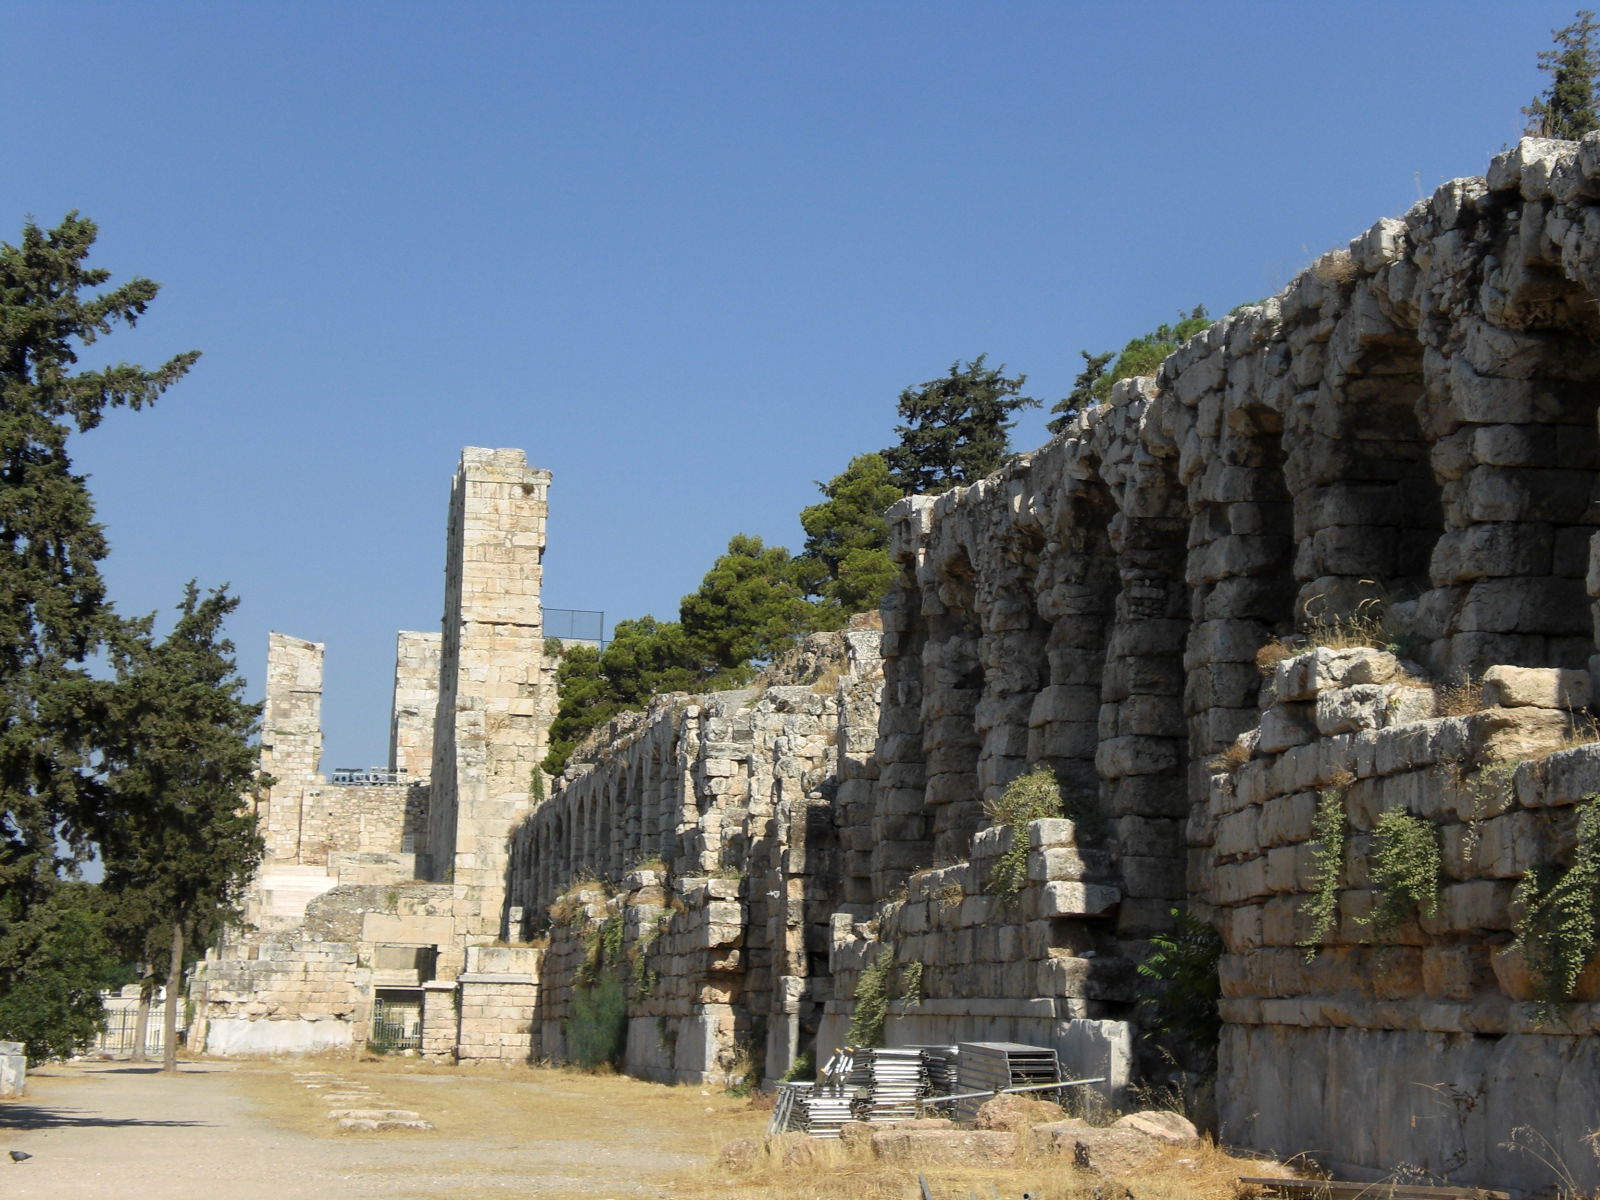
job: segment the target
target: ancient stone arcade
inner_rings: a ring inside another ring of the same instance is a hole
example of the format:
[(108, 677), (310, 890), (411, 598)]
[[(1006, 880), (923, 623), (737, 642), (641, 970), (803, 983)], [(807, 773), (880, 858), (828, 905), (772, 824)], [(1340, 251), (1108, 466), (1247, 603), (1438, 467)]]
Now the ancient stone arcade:
[[(429, 785), (335, 788), (316, 776), (319, 646), (274, 637), (263, 765), (281, 780), (262, 805), (270, 855), (253, 902), (257, 931), (225, 945), (196, 982), (210, 1050), (307, 1049), (362, 1041), (372, 996), (400, 980), (421, 994), (422, 1051), (465, 1059), (579, 1058), (601, 994), (611, 987), (627, 1071), (668, 1081), (784, 1072), (803, 1048), (840, 1045), (863, 968), (887, 955), (891, 1044), (996, 1038), (1053, 1044), (1073, 1072), (1109, 1076), (1112, 1092), (1155, 1063), (1139, 1030), (1140, 963), (1179, 905), (1214, 924), (1224, 940), (1217, 1118), (1223, 1141), (1288, 1154), (1309, 1150), (1336, 1171), (1532, 1189), (1552, 1183), (1550, 1167), (1515, 1143), (1541, 1137), (1581, 1189), (1600, 1184), (1589, 1136), (1600, 1112), (1600, 967), (1553, 1013), (1533, 1004), (1535, 980), (1513, 942), (1519, 880), (1572, 862), (1582, 805), (1600, 789), (1600, 750), (1590, 712), (1599, 590), (1600, 135), (1579, 144), (1525, 140), (1479, 179), (1458, 180), (1315, 263), (1279, 295), (1222, 320), (1043, 447), (971, 487), (902, 501), (890, 511), (898, 579), (876, 623), (815, 639), (792, 670), (746, 692), (661, 697), (584, 745), (561, 780), (533, 780), (553, 699), (537, 607), (547, 478), (510, 451), (466, 451), (452, 501), (444, 640), (402, 634), (392, 764)], [(1421, 820), (1440, 849), (1437, 903), (1380, 932), (1373, 924), (1378, 818), (1399, 811)], [(1013, 778), (1041, 763), (1063, 780), (1070, 817), (994, 829), (984, 811)], [(1027, 882), (1005, 897), (990, 886), (992, 864), (1027, 834)]]

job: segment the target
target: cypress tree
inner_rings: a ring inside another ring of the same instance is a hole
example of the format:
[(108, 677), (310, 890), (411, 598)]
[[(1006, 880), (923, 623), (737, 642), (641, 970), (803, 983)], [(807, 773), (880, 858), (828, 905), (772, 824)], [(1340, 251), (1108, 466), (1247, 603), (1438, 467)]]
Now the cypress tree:
[(72, 212), (53, 230), (26, 223), (18, 246), (0, 242), (0, 804), (0, 997), (12, 990), (48, 935), (33, 915), (47, 902), (71, 864), (86, 857), (104, 815), (105, 790), (96, 777), (109, 686), (86, 671), (87, 660), (126, 632), (106, 598), (98, 567), (108, 548), (83, 477), (74, 473), (67, 449), (68, 436), (95, 427), (109, 408), (142, 408), (185, 374), (199, 354), (183, 353), (153, 371), (123, 362), (97, 370), (74, 370), (78, 351), (121, 324), (134, 325), (158, 292), (158, 285), (142, 277), (98, 294), (110, 273), (84, 265), (97, 232), (94, 223)]

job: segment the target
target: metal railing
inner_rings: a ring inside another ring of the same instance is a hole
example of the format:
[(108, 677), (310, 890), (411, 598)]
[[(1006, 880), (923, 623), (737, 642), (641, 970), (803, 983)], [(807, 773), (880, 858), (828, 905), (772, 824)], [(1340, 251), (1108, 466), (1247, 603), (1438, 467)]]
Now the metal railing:
[(605, 614), (603, 610), (583, 610), (544, 608), (542, 612), (543, 636), (565, 642), (591, 643), (603, 648), (605, 644)]

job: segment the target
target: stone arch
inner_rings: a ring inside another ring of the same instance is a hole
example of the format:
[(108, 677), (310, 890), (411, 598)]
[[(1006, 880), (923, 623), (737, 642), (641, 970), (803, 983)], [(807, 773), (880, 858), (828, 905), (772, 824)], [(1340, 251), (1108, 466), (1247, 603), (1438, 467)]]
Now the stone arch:
[(1038, 559), (1033, 583), (1036, 611), (1048, 629), (1044, 645), (1046, 682), (1034, 698), (1029, 715), (1028, 759), (1053, 768), (1074, 807), (1096, 802), (1099, 782), (1095, 764), (1106, 646), (1114, 616), (1118, 582), (1115, 556), (1109, 541), (1114, 505), (1110, 492), (1097, 474), (1098, 463), (1088, 455), (1077, 464), (1085, 476), (1067, 478), (1061, 494), (1045, 498), (1044, 545)]
[(1432, 561), (1436, 591), (1429, 610), (1437, 643), (1432, 662), (1441, 673), (1472, 676), (1494, 663), (1584, 669), (1594, 651), (1596, 630), (1584, 581), (1591, 559), (1590, 544), (1600, 524), (1600, 445), (1595, 398), (1600, 369), (1592, 348), (1600, 338), (1600, 297), (1562, 261), (1562, 250), (1549, 235), (1551, 203), (1515, 204), (1497, 217), (1500, 253), (1485, 261), (1482, 310), (1455, 314), (1442, 353), (1430, 359), (1429, 387), (1444, 429), (1435, 448), (1435, 462), (1445, 479), (1449, 526)]
[(976, 576), (965, 546), (947, 547), (922, 581), (923, 607), (929, 631), (923, 650), (922, 746), (926, 772), (924, 802), (931, 810), (932, 850), (935, 860), (954, 861), (968, 855), (971, 836), (982, 824), (982, 800), (977, 769), (982, 746), (975, 722), (985, 686), (981, 622), (977, 613)]
[(1029, 763), (1030, 723), (1034, 701), (1049, 677), (1047, 645), (1052, 625), (1039, 614), (1033, 591), (1046, 538), (1030, 505), (1020, 505), (1011, 525), (985, 544), (976, 598), (981, 634), (979, 651), (983, 669), (983, 690), (973, 716), (980, 745), (976, 766), (979, 794), (985, 803), (997, 801), (1010, 781), (1026, 771)]
[(1361, 302), (1370, 282), (1362, 282), (1345, 305), (1327, 343), (1312, 342), (1301, 348), (1290, 374), (1311, 382), (1289, 399), (1283, 423), (1284, 473), (1293, 504), (1294, 576), (1299, 585), (1293, 620), (1298, 628), (1380, 617), (1382, 609), (1413, 604), (1431, 586), (1429, 560), (1444, 528), (1442, 496), (1419, 415), (1425, 410), (1424, 352), (1415, 332), (1375, 317), (1375, 304)]
[[(924, 686), (924, 654), (929, 638), (928, 622), (923, 612), (915, 554), (902, 551), (897, 561), (899, 570), (881, 604), (884, 632), (880, 643), (884, 675), (876, 759), (877, 776), (873, 790), (870, 845), (846, 848), (846, 874), (855, 878), (870, 877), (870, 895), (890, 895), (914, 868), (932, 862), (929, 811), (924, 803), (927, 775), (921, 733)], [(929, 498), (915, 497), (900, 502), (890, 513), (891, 522), (901, 528), (918, 520), (918, 510), (933, 503)]]

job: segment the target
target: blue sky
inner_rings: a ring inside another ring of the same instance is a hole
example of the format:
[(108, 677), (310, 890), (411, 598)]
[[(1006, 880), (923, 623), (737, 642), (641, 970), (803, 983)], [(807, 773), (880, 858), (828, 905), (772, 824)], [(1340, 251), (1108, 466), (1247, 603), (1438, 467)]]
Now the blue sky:
[[(979, 353), (1029, 376), (1028, 392), (1049, 404), (1069, 390), (1083, 349), (1109, 349), (1200, 302), (1215, 314), (1274, 292), (1312, 259), (1453, 177), (1483, 172), (1544, 82), (1535, 58), (1573, 9), (1552, 3), (707, 3), (0, 3), (1, 96), (10, 121), (0, 184), (0, 240), (77, 208), (101, 224), (97, 264), (165, 285), (147, 319), (103, 344), (110, 356), (152, 364), (181, 349), (205, 351), (194, 373), (150, 411), (116, 414), (74, 445), (114, 547), (105, 572), (125, 612), (171, 609), (186, 579), (230, 584), (244, 601), (231, 626), (244, 675), (260, 684), (268, 629), (327, 642), (326, 768), (385, 760), (394, 631), (438, 628), (448, 481), (462, 445), (516, 446), (553, 473), (545, 603), (669, 618), (736, 531), (798, 547), (797, 513), (852, 456), (892, 442), (897, 393)], [(1018, 449), (1044, 440), (1042, 409), (1018, 425)]]

